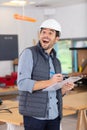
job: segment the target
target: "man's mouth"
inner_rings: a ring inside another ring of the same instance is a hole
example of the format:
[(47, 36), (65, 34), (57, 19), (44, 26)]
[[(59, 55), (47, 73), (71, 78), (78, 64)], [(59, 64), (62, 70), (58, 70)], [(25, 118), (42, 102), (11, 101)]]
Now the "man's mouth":
[(43, 43), (49, 43), (49, 39), (43, 39), (43, 41), (42, 39)]

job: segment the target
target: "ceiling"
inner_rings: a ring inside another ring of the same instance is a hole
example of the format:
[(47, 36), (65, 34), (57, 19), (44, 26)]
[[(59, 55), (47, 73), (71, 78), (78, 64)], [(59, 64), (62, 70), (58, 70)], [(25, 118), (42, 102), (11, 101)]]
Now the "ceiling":
[[(87, 0), (24, 0), (27, 1), (27, 6), (40, 7), (60, 7), (65, 6), (74, 5), (82, 3), (87, 2)], [(0, 6), (3, 2), (7, 2), (11, 0), (0, 0)], [(34, 2), (36, 3), (31, 3)]]
[(87, 1), (87, 0), (34, 0), (36, 1), (36, 5), (34, 6), (39, 7), (57, 7), (66, 6), (74, 4), (77, 4)]

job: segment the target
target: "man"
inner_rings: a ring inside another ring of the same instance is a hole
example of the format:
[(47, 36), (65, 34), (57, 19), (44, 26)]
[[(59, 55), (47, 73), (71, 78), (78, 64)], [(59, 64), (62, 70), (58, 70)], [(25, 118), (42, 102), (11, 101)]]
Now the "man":
[(24, 122), (24, 126), (25, 130), (60, 130), (60, 123), (62, 116), (62, 95), (64, 95), (67, 91), (71, 90), (74, 86), (74, 84), (72, 83), (68, 83), (61, 87), (63, 88), (56, 91), (44, 91), (42, 90), (63, 80), (63, 76), (61, 73), (61, 66), (60, 62), (56, 57), (56, 53), (54, 49), (53, 48), (54, 44), (58, 41), (61, 33), (61, 27), (59, 23), (54, 19), (48, 19), (41, 24), (40, 29), (39, 41), (37, 45), (32, 47), (28, 48), (25, 49), (20, 56), (18, 68), (18, 79), (17, 84), (18, 82), (19, 96), (19, 111), (23, 116)]

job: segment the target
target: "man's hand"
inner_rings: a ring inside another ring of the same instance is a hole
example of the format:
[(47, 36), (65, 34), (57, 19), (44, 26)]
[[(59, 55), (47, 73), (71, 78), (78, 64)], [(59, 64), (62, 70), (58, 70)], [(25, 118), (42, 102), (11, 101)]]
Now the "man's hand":
[(62, 81), (63, 79), (63, 75), (61, 74), (54, 74), (52, 78), (48, 80), (40, 81), (36, 81), (33, 88), (33, 91), (38, 90), (40, 90), (48, 87), (54, 84)]
[(68, 92), (73, 89), (75, 85), (74, 84), (73, 82), (68, 82), (64, 84), (62, 88), (62, 95), (66, 94)]
[(61, 74), (54, 74), (50, 80), (52, 83), (53, 84), (60, 82), (63, 80), (63, 75)]

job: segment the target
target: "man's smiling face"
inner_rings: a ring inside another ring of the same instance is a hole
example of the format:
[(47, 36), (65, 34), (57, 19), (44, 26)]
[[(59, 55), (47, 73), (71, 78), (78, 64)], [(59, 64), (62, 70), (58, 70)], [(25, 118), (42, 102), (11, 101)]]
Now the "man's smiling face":
[(42, 29), (41, 29), (39, 38), (42, 48), (47, 51), (52, 49), (54, 45), (58, 39), (58, 37), (56, 35), (56, 31), (52, 29), (44, 28)]

